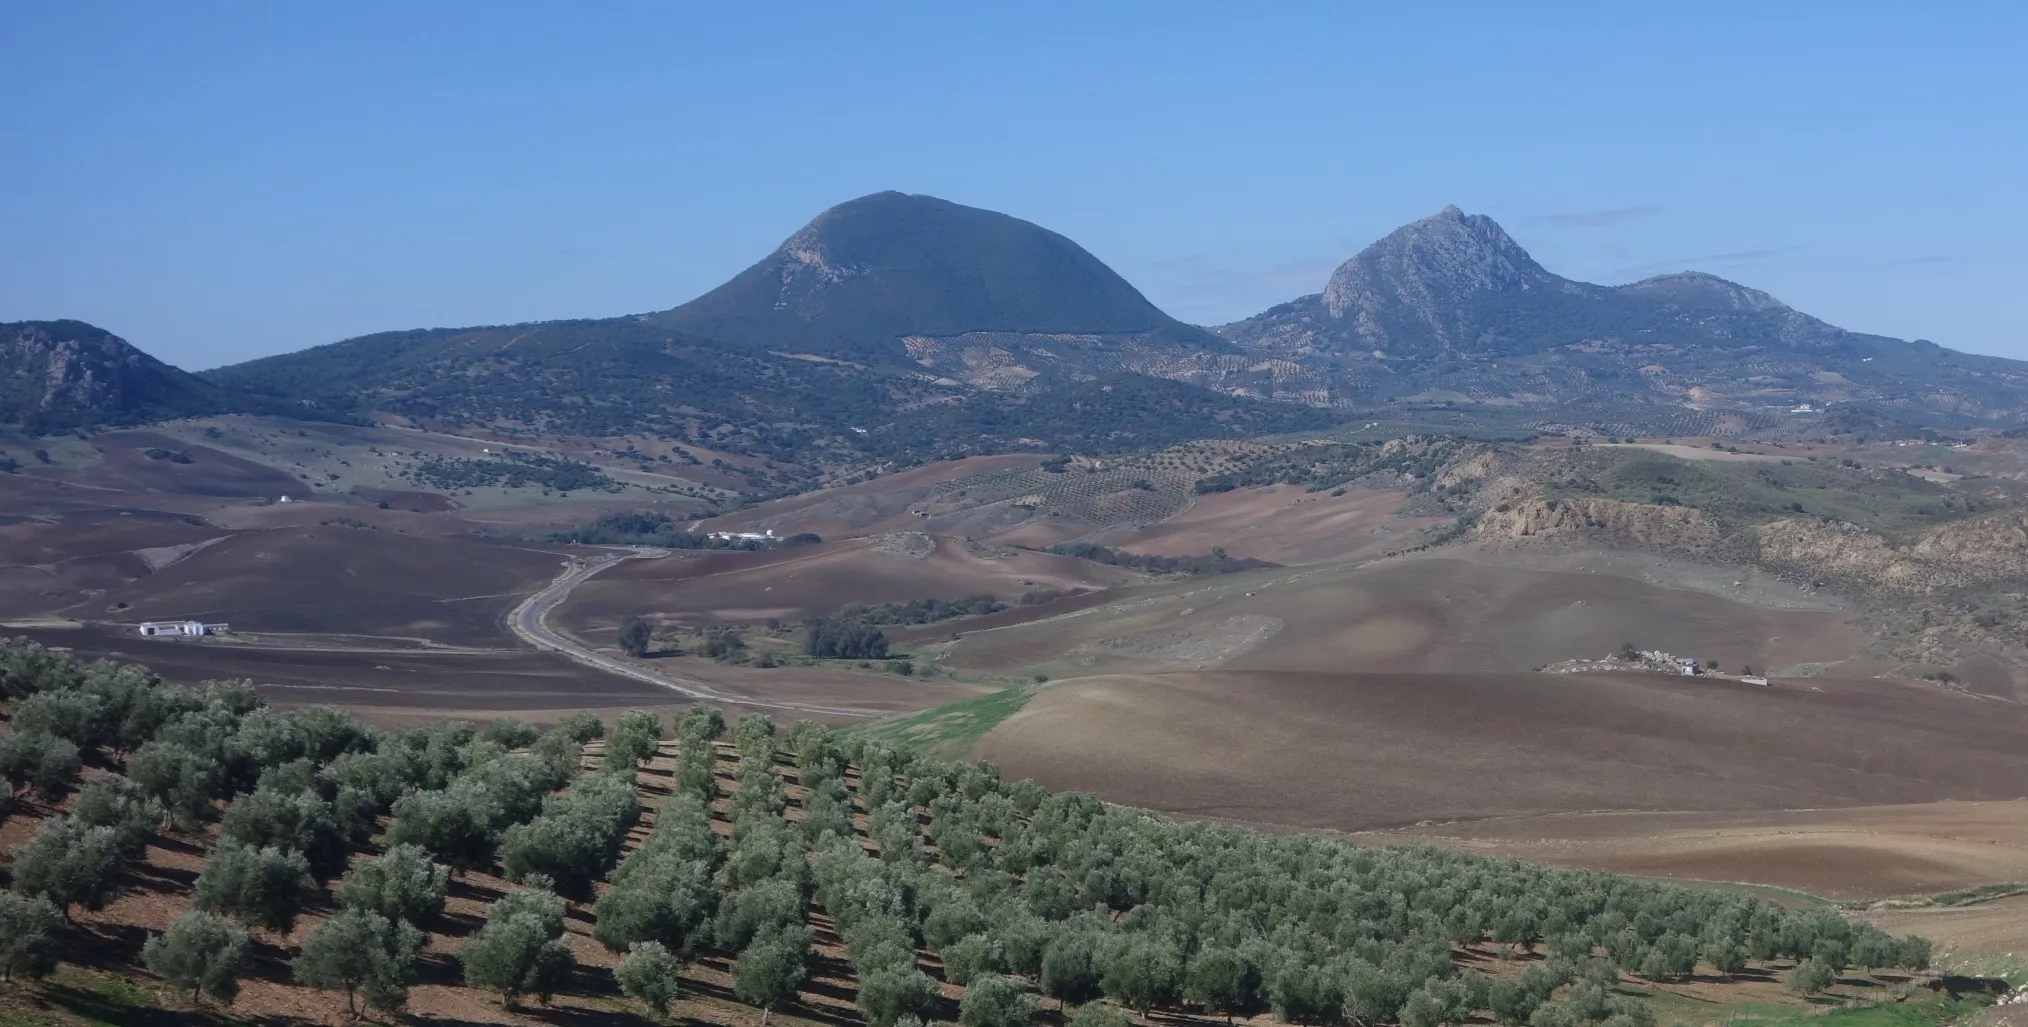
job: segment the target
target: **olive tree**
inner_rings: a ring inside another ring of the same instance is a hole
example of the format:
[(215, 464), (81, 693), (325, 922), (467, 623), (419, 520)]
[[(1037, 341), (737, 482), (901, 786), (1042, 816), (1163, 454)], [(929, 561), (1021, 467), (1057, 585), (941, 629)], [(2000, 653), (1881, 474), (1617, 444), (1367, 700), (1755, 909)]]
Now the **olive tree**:
[(1039, 1005), (1034, 997), (1025, 991), (1017, 981), (1000, 975), (988, 975), (976, 979), (966, 989), (960, 1004), (960, 1022), (966, 1027), (1027, 1027), (1039, 1017)]
[(536, 875), (525, 882), (527, 886), (494, 902), (487, 910), (485, 925), (457, 952), (467, 986), (499, 993), (505, 1006), (512, 1007), (523, 994), (536, 994), (545, 1004), (568, 979), (576, 964), (569, 947), (557, 939), (563, 934), (565, 903), (548, 889), (549, 882)]
[(0, 893), (0, 981), (13, 982), (25, 979), (39, 979), (54, 971), (57, 964), (56, 937), (63, 919), (62, 911), (46, 899), (24, 897), (11, 891)]
[(29, 841), (15, 850), (12, 865), (13, 889), (24, 896), (46, 898), (68, 918), (70, 906), (79, 905), (92, 910), (100, 909), (119, 892), (119, 878), (126, 865), (119, 836), (112, 828), (88, 826), (70, 817), (58, 816), (47, 819)]
[(191, 910), (177, 917), (163, 934), (153, 936), (144, 945), (142, 956), (144, 964), (173, 987), (186, 992), (193, 1002), (201, 995), (230, 1005), (238, 993), (240, 976), (249, 945), (247, 933), (228, 920), (200, 910)]
[(285, 933), (291, 930), (313, 887), (308, 862), (301, 853), (272, 847), (251, 847), (227, 841), (213, 850), (195, 884), (193, 899), (197, 909), (234, 916), (243, 923)]
[(355, 996), (363, 998), (369, 1008), (396, 1014), (406, 1005), (408, 985), (425, 939), (420, 931), (410, 923), (362, 908), (349, 908), (320, 925), (304, 943), (301, 953), (291, 964), (297, 982), (311, 987), (344, 990), (348, 1013), (357, 1016), (358, 1009)]
[(614, 968), (614, 976), (623, 993), (641, 1003), (656, 1014), (666, 1013), (668, 1004), (679, 995), (678, 962), (661, 943), (653, 941), (642, 941), (634, 944)]
[(914, 967), (912, 959), (908, 965), (892, 965), (879, 967), (859, 975), (857, 1006), (865, 1016), (868, 1027), (894, 1027), (903, 1017), (912, 1016), (927, 1022), (939, 996), (937, 981)]
[(340, 883), (335, 899), (341, 907), (376, 913), (391, 920), (423, 925), (435, 918), (443, 908), (448, 882), (448, 867), (430, 861), (426, 852), (416, 845), (394, 845), (379, 857), (363, 861), (347, 873)]
[(772, 1011), (793, 1001), (799, 988), (807, 976), (809, 937), (805, 928), (797, 924), (757, 938), (740, 952), (733, 966), (734, 992), (740, 1000), (761, 1010), (763, 1027)]

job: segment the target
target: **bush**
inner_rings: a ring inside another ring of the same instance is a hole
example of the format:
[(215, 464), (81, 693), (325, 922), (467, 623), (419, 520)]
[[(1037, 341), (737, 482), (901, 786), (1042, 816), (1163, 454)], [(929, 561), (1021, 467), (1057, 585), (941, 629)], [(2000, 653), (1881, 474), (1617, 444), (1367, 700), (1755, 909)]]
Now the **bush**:
[(142, 956), (144, 964), (171, 986), (185, 992), (193, 1003), (200, 994), (230, 1004), (239, 991), (239, 978), (248, 948), (248, 935), (226, 919), (193, 909), (176, 918), (165, 933), (151, 937), (144, 946)]
[(309, 987), (344, 990), (349, 1014), (358, 1016), (355, 996), (363, 997), (367, 1006), (390, 1014), (399, 1012), (406, 1005), (408, 985), (424, 943), (424, 934), (408, 922), (392, 919), (362, 908), (349, 908), (319, 926), (304, 943), (301, 954), (291, 963), (296, 981)]
[(840, 618), (822, 618), (806, 622), (806, 634), (803, 648), (806, 655), (821, 659), (884, 659), (888, 653), (888, 639), (880, 629), (860, 621)]
[(636, 616), (629, 616), (621, 620), (617, 634), (618, 646), (627, 654), (638, 658), (646, 655), (652, 640), (652, 630), (644, 620)]
[(31, 899), (10, 891), (0, 893), (0, 981), (11, 982), (39, 979), (54, 971), (57, 965), (56, 939), (64, 914), (46, 899)]
[(395, 819), (387, 831), (387, 841), (393, 845), (416, 845), (435, 859), (459, 869), (484, 869), (491, 866), (499, 837), (493, 825), (502, 812), (498, 802), (485, 794), (467, 790), (414, 791), (395, 802), (392, 811)]

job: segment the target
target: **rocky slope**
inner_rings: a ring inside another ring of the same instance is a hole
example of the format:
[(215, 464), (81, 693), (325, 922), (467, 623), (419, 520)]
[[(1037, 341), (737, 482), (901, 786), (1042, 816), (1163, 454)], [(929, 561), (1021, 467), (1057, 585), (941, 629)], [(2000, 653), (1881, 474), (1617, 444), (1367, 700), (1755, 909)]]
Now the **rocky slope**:
[(235, 406), (237, 399), (211, 383), (159, 361), (105, 330), (77, 320), (0, 323), (0, 423), (16, 423), (35, 433), (101, 425), (131, 424), (158, 418), (217, 412)]
[(1766, 293), (1696, 271), (1662, 275), (1618, 287), (1567, 280), (1542, 267), (1492, 219), (1450, 208), (1391, 233), (1342, 264), (1319, 292), (1217, 330), (1253, 355), (1297, 362), (1330, 382), (1333, 402), (1655, 403), (1787, 412), (1793, 406), (1862, 403), (1931, 424), (2009, 423), (2028, 415), (2028, 363), (1957, 353), (1938, 346), (1846, 331), (1788, 307)]

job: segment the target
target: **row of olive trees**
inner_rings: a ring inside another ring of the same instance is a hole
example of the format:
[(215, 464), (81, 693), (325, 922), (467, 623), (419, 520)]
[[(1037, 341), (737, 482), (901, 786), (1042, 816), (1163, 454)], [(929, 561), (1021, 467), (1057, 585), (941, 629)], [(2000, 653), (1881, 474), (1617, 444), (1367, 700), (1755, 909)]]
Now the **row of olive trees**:
[[(88, 784), (70, 818), (52, 818), (27, 848), (50, 852), (16, 864), (17, 889), (63, 915), (72, 903), (100, 901), (156, 820), (185, 826), (211, 818), (226, 797), (220, 845), (198, 886), (198, 915), (157, 947), (187, 953), (178, 981), (218, 978), (244, 926), (282, 930), (390, 811), (386, 855), (355, 868), (338, 886), (345, 912), (322, 926), (297, 961), (299, 976), (384, 1009), (401, 996), (418, 918), (399, 904), (344, 902), (356, 876), (399, 856), (404, 878), (502, 864), (524, 887), (497, 902), (460, 954), (468, 983), (513, 999), (551, 995), (572, 970), (556, 889), (583, 895), (602, 876), (614, 885), (595, 905), (597, 939), (623, 957), (615, 973), (624, 991), (659, 1009), (675, 995), (682, 964), (709, 950), (733, 957), (735, 991), (764, 1014), (792, 1000), (808, 969), (812, 902), (835, 924), (860, 983), (859, 1004), (875, 1027), (934, 1018), (939, 998), (916, 953), (935, 953), (947, 979), (967, 988), (958, 1016), (969, 1027), (1012, 1027), (1035, 1018), (1038, 994), (1102, 1019), (1101, 997), (1136, 1011), (1189, 1005), (1233, 1016), (1272, 1011), (1288, 1022), (1446, 1024), (1483, 1010), (1505, 1025), (1641, 1027), (1647, 1010), (1611, 995), (1621, 971), (1666, 980), (1708, 966), (1732, 974), (1750, 961), (1796, 960), (1799, 989), (1847, 968), (1922, 967), (1928, 946), (1821, 912), (1622, 878), (1416, 848), (1378, 849), (1189, 824), (1000, 779), (991, 766), (934, 760), (803, 722), (788, 730), (784, 755), (771, 720), (748, 716), (732, 728), (731, 839), (711, 831), (725, 719), (707, 706), (678, 718), (673, 786), (643, 847), (615, 866), (638, 809), (632, 771), (661, 748), (662, 726), (649, 714), (625, 713), (614, 723), (599, 774), (578, 778), (582, 744), (601, 733), (597, 720), (581, 714), (545, 734), (515, 720), (378, 734), (326, 710), (276, 714), (241, 686), (167, 689), (128, 668), (81, 668), (16, 648), (0, 650), (0, 684), (17, 698), (14, 734), (47, 751), (69, 742), (82, 760), (125, 758), (128, 780)], [(1543, 953), (1517, 980), (1458, 972), (1453, 947), (1491, 944), (1505, 953)], [(40, 791), (39, 760), (22, 760), (14, 792)], [(31, 903), (10, 914), (33, 921), (45, 908)], [(854, 815), (864, 814), (869, 849), (855, 836)], [(784, 762), (802, 793), (792, 805)], [(16, 687), (55, 675), (57, 687)]]

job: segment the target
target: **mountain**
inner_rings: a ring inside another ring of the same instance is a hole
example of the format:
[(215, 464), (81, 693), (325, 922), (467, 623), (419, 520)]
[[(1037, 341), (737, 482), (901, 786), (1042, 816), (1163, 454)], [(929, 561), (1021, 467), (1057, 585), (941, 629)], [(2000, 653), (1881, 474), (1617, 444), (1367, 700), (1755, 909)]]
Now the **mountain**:
[(1062, 236), (1015, 218), (930, 197), (886, 192), (841, 204), (820, 214), (768, 257), (697, 299), (666, 311), (628, 317), (381, 333), (213, 370), (210, 381), (335, 412), (384, 412), (425, 424), (603, 436), (645, 432), (810, 467), (1031, 447), (1113, 450), (1206, 436), (1313, 428), (1331, 419), (1317, 411), (1251, 402), (1229, 385), (1227, 367), (1250, 363), (1230, 342), (1164, 314), (1097, 258)]
[(1932, 344), (1850, 332), (1790, 308), (1766, 293), (1707, 274), (1686, 271), (1610, 287), (1563, 278), (1542, 267), (1492, 219), (1451, 207), (1393, 232), (1337, 267), (1322, 291), (1216, 330), (1248, 353), (1300, 363), (1331, 383), (1333, 403), (1357, 405), (1428, 402), (1562, 403), (1590, 401), (1703, 405), (1787, 411), (1792, 406), (1864, 403), (1930, 422), (2015, 421), (2028, 412), (2028, 363), (1954, 352)]
[(0, 423), (18, 424), (28, 431), (39, 433), (102, 425), (132, 424), (162, 418), (213, 413), (236, 407), (240, 401), (223, 388), (159, 361), (106, 330), (75, 320), (0, 323)]
[(906, 339), (941, 339), (976, 334), (1143, 337), (1180, 346), (1228, 351), (1230, 347), (1211, 333), (1168, 317), (1108, 266), (1067, 238), (1020, 219), (927, 196), (888, 191), (845, 202), (822, 212), (764, 259), (699, 298), (648, 319), (655, 324), (731, 344), (764, 350), (807, 352), (871, 364), (898, 364), (911, 359)]

